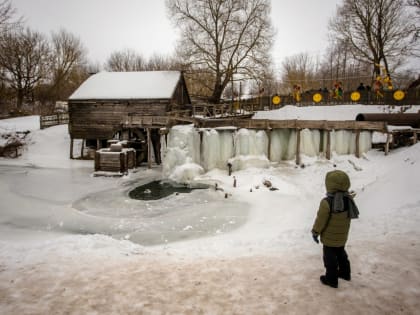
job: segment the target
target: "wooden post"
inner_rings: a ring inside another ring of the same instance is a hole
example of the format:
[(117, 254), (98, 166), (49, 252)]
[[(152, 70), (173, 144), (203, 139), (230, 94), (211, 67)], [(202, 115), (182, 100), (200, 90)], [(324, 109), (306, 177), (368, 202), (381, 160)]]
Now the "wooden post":
[(83, 160), (84, 151), (84, 147), (85, 139), (82, 139), (81, 153), (81, 157)]
[(267, 156), (270, 161), (271, 161), (270, 156), (271, 158), (271, 129), (267, 129), (266, 131), (268, 138), (268, 149)]
[(125, 154), (126, 153), (122, 152), (120, 154), (120, 171), (123, 175), (126, 171), (126, 167)]
[(389, 147), (391, 138), (390, 134), (388, 131), (384, 150), (385, 151), (385, 155), (388, 155), (389, 151)]
[(71, 159), (75, 158), (73, 156), (73, 144), (74, 140), (71, 136), (70, 147), (70, 159)]
[(99, 139), (96, 139), (96, 150), (97, 150), (101, 148), (101, 143)]
[(95, 153), (95, 157), (94, 166), (95, 171), (99, 171), (100, 169), (100, 154), (97, 150)]
[(148, 168), (152, 168), (152, 163), (151, 159), (152, 157), (152, 153), (153, 147), (152, 149), (151, 135), (150, 128), (147, 128), (147, 139), (148, 157)]
[(356, 130), (356, 138), (355, 143), (356, 147), (355, 150), (355, 154), (357, 158), (360, 158), (361, 155), (360, 150), (360, 130)]
[(134, 151), (132, 152), (133, 164), (133, 168), (136, 168), (137, 166), (137, 164), (136, 151)]
[(327, 160), (330, 160), (331, 158), (331, 130), (327, 130), (326, 133), (327, 131), (327, 139), (326, 156)]
[(199, 154), (200, 158), (201, 158), (203, 150), (203, 138), (204, 134), (203, 136), (204, 131), (200, 130), (199, 133), (199, 140), (200, 138), (199, 145)]
[(296, 134), (297, 138), (296, 145), (296, 164), (299, 165), (301, 164), (300, 149), (301, 138), (300, 135), (301, 131), (300, 129), (296, 129)]
[(417, 131), (416, 129), (413, 133), (413, 144), (416, 144), (418, 142), (418, 138)]
[(323, 130), (320, 130), (320, 137), (319, 152), (324, 152), (324, 141), (325, 129), (321, 129)]

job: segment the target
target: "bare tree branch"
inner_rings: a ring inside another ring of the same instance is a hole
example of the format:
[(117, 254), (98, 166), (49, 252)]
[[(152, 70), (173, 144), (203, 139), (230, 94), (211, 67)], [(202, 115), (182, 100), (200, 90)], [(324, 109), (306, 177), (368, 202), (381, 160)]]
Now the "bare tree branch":
[(23, 30), (18, 30), (6, 31), (0, 38), (0, 68), (4, 68), (1, 74), (1, 79), (5, 82), (16, 92), (17, 108), (20, 109), (23, 103), (25, 97), (30, 96), (37, 84), (47, 77), (47, 71), (50, 65), (50, 51), (48, 43), (44, 36), (37, 32), (32, 31), (29, 29)]
[(269, 52), (273, 37), (273, 32), (269, 16), (271, 8), (269, 1), (265, 0), (167, 0), (167, 6), (174, 21), (181, 31), (181, 39), (178, 46), (178, 53), (183, 62), (193, 67), (194, 73), (199, 70), (211, 72), (211, 78), (206, 76), (206, 86), (211, 82), (212, 87), (209, 91), (209, 101), (218, 103), (224, 90), (235, 72), (242, 78), (255, 76), (256, 71), (262, 73), (270, 62)]
[(374, 67), (376, 75), (380, 75), (381, 71), (381, 64), (383, 63), (387, 74), (391, 74), (391, 69), (402, 63), (402, 59), (413, 54), (415, 47), (415, 43), (411, 40), (415, 32), (415, 28), (411, 18), (406, 13), (404, 0), (344, 0), (342, 5), (338, 7), (336, 17), (330, 22), (330, 28), (337, 40), (341, 42), (345, 42), (350, 44), (351, 51), (355, 59), (364, 62), (369, 63)]

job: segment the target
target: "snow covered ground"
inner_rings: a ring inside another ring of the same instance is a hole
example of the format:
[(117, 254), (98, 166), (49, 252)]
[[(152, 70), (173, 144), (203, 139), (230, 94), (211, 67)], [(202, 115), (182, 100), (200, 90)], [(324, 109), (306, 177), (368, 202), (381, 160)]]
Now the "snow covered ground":
[[(234, 172), (238, 186), (233, 188), (233, 178), (224, 170), (212, 170), (195, 179), (204, 182), (216, 182), (224, 191), (197, 192), (194, 196), (172, 195), (161, 204), (133, 201), (127, 197), (128, 190), (137, 185), (162, 177), (161, 168), (141, 169), (122, 178), (92, 177), (93, 161), (69, 160), (69, 136), (65, 125), (39, 130), (38, 116), (0, 121), (0, 132), (15, 130), (31, 130), (28, 145), (19, 159), (0, 159), (0, 314), (337, 314), (416, 314), (420, 306), (420, 189), (417, 182), (420, 177), (420, 144), (392, 151), (388, 156), (373, 149), (359, 159), (351, 155), (334, 155), (331, 160), (304, 157), (305, 168), (296, 167), (292, 161), (264, 168), (252, 168)], [(352, 264), (352, 282), (340, 281), (338, 290), (321, 285), (318, 278), (324, 271), (322, 263), (322, 247), (312, 241), (310, 231), (319, 203), (325, 192), (324, 174), (331, 169), (341, 169), (349, 173), (361, 215), (352, 224), (347, 250)], [(269, 113), (258, 113), (257, 118), (306, 119), (353, 119), (359, 112), (385, 112), (389, 107), (350, 105), (346, 106), (297, 108), (291, 106)], [(163, 236), (160, 244), (149, 246), (142, 245), (142, 233), (134, 233), (146, 228)], [(262, 184), (267, 179), (279, 190), (271, 191)], [(138, 213), (151, 213), (147, 219)], [(408, 111), (415, 112), (420, 108), (413, 107)], [(171, 209), (176, 209), (176, 215), (170, 215)]]

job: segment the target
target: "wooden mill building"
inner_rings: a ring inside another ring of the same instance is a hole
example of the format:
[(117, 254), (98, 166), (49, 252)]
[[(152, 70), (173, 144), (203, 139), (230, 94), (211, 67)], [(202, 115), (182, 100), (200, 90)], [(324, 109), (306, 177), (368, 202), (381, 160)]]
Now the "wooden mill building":
[[(89, 77), (70, 97), (68, 101), (69, 111), (69, 133), (71, 138), (70, 157), (73, 158), (73, 139), (83, 139), (82, 154), (84, 145), (98, 149), (106, 146), (107, 142), (112, 139), (124, 140), (132, 142), (134, 146), (146, 148), (146, 155), (150, 162), (151, 151), (147, 149), (154, 140), (158, 142), (159, 138), (158, 132), (161, 127), (167, 126), (171, 116), (177, 116), (184, 111), (191, 112), (190, 99), (183, 74), (179, 71), (145, 71), (143, 72), (100, 72)], [(158, 143), (154, 143), (155, 155), (159, 155)]]

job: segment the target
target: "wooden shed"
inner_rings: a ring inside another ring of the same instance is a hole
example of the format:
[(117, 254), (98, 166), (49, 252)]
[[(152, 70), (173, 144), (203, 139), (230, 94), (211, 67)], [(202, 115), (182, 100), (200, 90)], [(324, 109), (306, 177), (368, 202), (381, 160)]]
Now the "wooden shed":
[(82, 156), (84, 144), (99, 149), (106, 146), (108, 140), (115, 139), (128, 141), (129, 145), (140, 151), (146, 151), (147, 160), (150, 164), (151, 150), (146, 150), (154, 139), (155, 161), (160, 162), (158, 146), (159, 137), (158, 133), (159, 129), (166, 126), (171, 115), (190, 109), (190, 99), (182, 71), (145, 71), (143, 72), (100, 72), (89, 77), (70, 97), (68, 101), (69, 115), (69, 132), (71, 139), (70, 157), (73, 158), (73, 139), (80, 139), (84, 141), (82, 145)]

